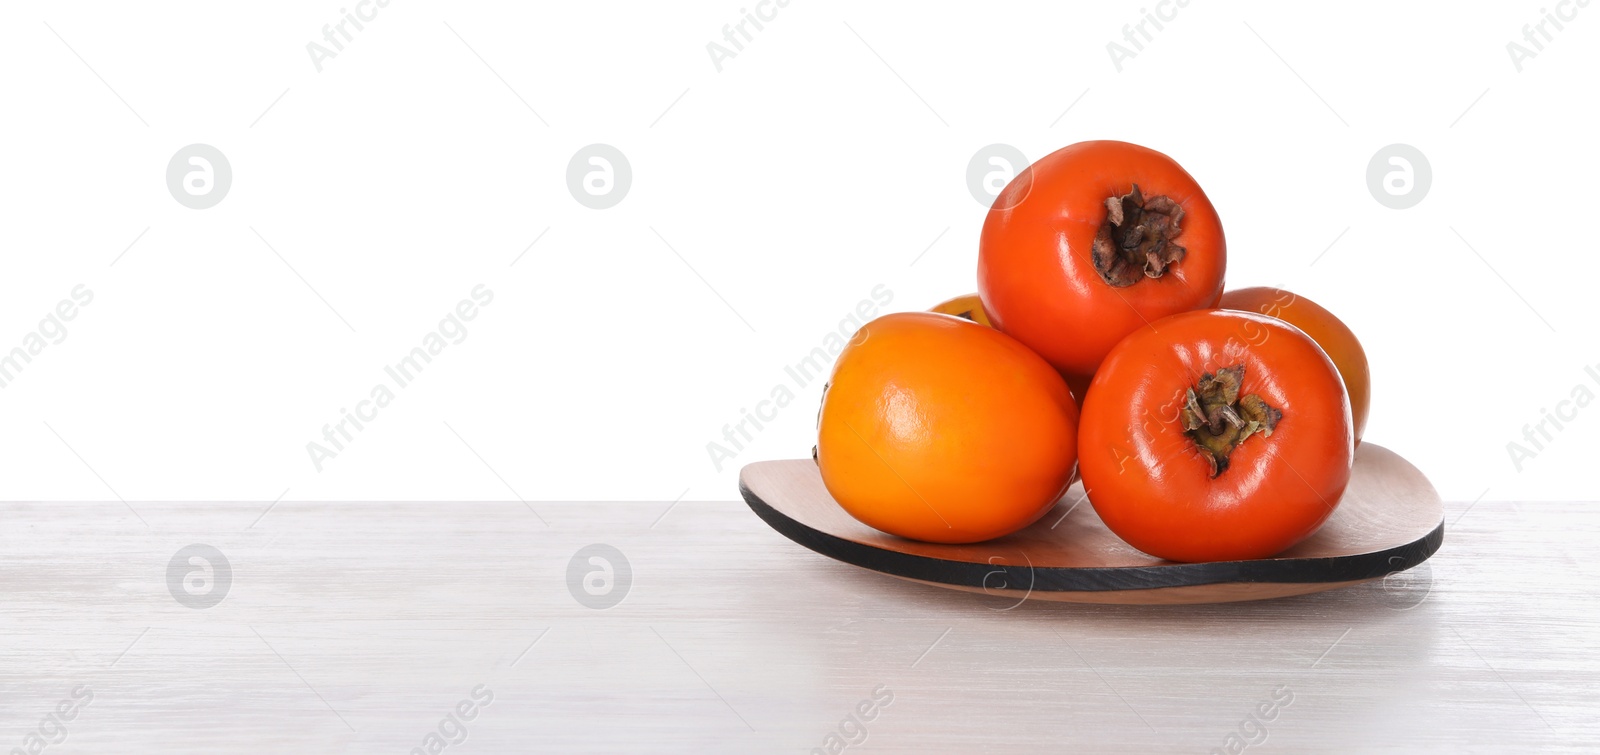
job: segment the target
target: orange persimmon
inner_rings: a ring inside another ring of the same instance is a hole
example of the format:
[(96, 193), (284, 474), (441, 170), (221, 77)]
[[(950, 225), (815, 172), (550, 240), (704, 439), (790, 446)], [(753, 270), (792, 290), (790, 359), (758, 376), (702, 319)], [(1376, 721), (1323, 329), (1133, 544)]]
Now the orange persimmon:
[(996, 330), (948, 314), (899, 313), (883, 316), (862, 327), (840, 355), (825, 391), (818, 422), (817, 461), (826, 489), (847, 512), (865, 524), (891, 534), (928, 542), (971, 543), (1003, 536), (1029, 525), (1051, 508), (1069, 486), (1076, 464), (1078, 410), (1062, 377), (1043, 359), (1016, 340)]
[(983, 307), (982, 301), (978, 294), (974, 293), (951, 298), (932, 307), (929, 311), (957, 316), (991, 328), (992, 323)]
[(1329, 311), (1312, 301), (1285, 290), (1271, 287), (1254, 287), (1224, 292), (1219, 306), (1225, 309), (1253, 312), (1280, 319), (1302, 330), (1322, 347), (1337, 368), (1346, 386), (1351, 405), (1355, 441), (1359, 445), (1367, 423), (1371, 400), (1371, 379), (1368, 361), (1363, 347), (1351, 329)]

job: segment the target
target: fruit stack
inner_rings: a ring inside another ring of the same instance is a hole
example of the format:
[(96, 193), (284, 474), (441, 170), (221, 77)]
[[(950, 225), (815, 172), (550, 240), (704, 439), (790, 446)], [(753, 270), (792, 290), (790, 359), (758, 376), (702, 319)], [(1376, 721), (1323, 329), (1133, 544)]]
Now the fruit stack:
[(998, 195), (982, 227), (976, 294), (947, 301), (930, 312), (888, 314), (865, 325), (839, 356), (822, 400), (815, 457), (829, 494), (856, 519), (889, 534), (936, 543), (975, 543), (1007, 535), (1040, 519), (1081, 475), (1088, 500), (1108, 528), (1137, 549), (1167, 560), (1196, 562), (1270, 557), (1311, 536), (1335, 510), (1347, 484), (1369, 406), (1369, 371), (1362, 347), (1350, 330), (1324, 308), (1280, 288), (1223, 289), (1227, 246), (1218, 213), (1192, 176), (1162, 152), (1123, 142), (1092, 140), (1062, 148), (1025, 169)]

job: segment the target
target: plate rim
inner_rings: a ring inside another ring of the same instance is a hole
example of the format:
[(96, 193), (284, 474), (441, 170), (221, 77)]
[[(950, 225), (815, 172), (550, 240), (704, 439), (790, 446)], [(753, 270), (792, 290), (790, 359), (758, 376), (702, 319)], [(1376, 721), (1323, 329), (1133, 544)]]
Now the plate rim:
[(739, 489), (747, 505), (772, 528), (799, 545), (836, 560), (873, 571), (930, 582), (978, 588), (1021, 589), (1042, 592), (1102, 592), (1198, 586), (1232, 583), (1312, 584), (1370, 580), (1421, 565), (1442, 546), (1445, 523), (1442, 514), (1437, 525), (1420, 539), (1377, 551), (1337, 556), (1302, 558), (1272, 558), (1195, 563), (1173, 563), (1139, 566), (1093, 567), (1040, 566), (973, 562), (908, 553), (852, 541), (808, 526), (780, 512), (748, 488), (741, 469)]

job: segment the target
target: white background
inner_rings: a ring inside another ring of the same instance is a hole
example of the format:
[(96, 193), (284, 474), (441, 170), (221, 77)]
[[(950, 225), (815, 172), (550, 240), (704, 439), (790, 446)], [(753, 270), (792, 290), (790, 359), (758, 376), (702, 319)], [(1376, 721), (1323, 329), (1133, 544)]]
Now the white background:
[[(1106, 49), (1149, 3), (874, 5), (794, 0), (717, 72), (705, 47), (740, 17), (740, 3), (429, 3), (395, 0), (317, 73), (305, 46), (340, 18), (340, 3), (8, 4), (1, 29), (0, 350), (10, 350), (80, 282), (96, 294), (68, 331), (0, 392), (0, 497), (11, 499), (734, 499), (739, 464), (808, 454), (820, 381), (812, 384), (719, 473), (706, 452), (802, 358), (881, 283), (894, 293), (888, 310), (919, 309), (971, 289), (983, 208), (967, 191), (966, 163), (984, 144), (1011, 143), (1032, 159), (1080, 139), (1115, 138), (1148, 145), (1175, 157), (1206, 187), (1228, 230), (1230, 287), (1279, 283), (1336, 311), (1366, 342), (1376, 395), (1367, 437), (1408, 457), (1451, 499), (1593, 499), (1600, 405), (1588, 407), (1518, 473), (1505, 446), (1571, 392), (1600, 357), (1596, 308), (1594, 90), (1600, 9), (1585, 8), (1518, 72), (1506, 50), (1551, 2), (1309, 5), (1193, 1), (1117, 72)], [(461, 344), (452, 346), (319, 473), (305, 450), (480, 282), (496, 293)], [(232, 164), (233, 188), (215, 208), (189, 210), (167, 193), (165, 167), (178, 148), (197, 142), (218, 147)], [(1380, 146), (1413, 144), (1433, 165), (1432, 189), (1414, 209), (1386, 209), (1367, 192), (1365, 166)], [(634, 170), (630, 193), (611, 210), (581, 207), (565, 186), (568, 159), (596, 141), (620, 148)]]

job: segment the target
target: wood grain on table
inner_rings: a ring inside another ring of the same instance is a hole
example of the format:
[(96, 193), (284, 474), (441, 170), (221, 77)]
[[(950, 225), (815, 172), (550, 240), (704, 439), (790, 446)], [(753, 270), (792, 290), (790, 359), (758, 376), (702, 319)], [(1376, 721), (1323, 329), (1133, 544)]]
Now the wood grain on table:
[[(1600, 748), (1600, 611), (1594, 606), (1600, 519), (1594, 504), (1447, 503), (1444, 547), (1425, 565), (1385, 580), (1330, 592), (1264, 602), (1189, 606), (1105, 606), (1016, 601), (909, 583), (825, 559), (770, 531), (743, 503), (523, 503), (320, 504), (133, 504), (146, 526), (121, 503), (0, 503), (0, 753), (44, 741), (47, 752), (408, 752), (442, 742), (446, 752), (805, 752), (847, 744), (847, 752), (1198, 752), (1517, 751)], [(232, 570), (219, 603), (200, 608), (225, 585), (221, 569), (172, 557), (195, 544), (214, 547)], [(573, 556), (591, 544), (610, 545), (628, 561), (610, 568)]]

